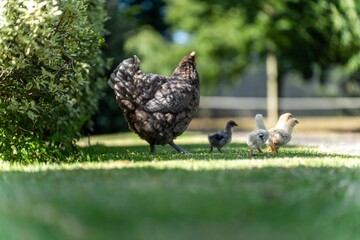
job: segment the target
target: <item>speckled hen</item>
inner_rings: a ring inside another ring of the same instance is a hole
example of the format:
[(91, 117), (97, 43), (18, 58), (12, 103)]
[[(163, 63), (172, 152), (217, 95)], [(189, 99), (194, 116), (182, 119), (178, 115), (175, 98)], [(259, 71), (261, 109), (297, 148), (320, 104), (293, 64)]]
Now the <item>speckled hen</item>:
[(149, 73), (143, 73), (140, 69), (140, 59), (136, 56), (122, 61), (112, 73), (108, 83), (114, 90), (119, 107), (121, 108), (130, 128), (131, 129), (150, 144), (150, 149), (152, 154), (156, 153), (155, 145), (164, 145), (168, 144), (181, 153), (186, 153), (187, 151), (176, 145), (173, 140), (184, 132), (197, 111), (199, 104), (199, 78), (195, 62), (195, 51), (182, 58), (182, 59), (171, 76), (166, 76)]

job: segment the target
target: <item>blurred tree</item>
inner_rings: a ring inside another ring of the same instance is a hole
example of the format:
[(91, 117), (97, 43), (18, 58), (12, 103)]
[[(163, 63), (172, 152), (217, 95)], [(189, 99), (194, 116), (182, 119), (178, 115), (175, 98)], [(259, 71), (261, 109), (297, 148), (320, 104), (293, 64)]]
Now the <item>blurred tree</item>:
[(239, 79), (239, 74), (249, 62), (265, 59), (274, 66), (278, 66), (278, 71), (271, 70), (267, 72), (273, 74), (279, 73), (280, 82), (284, 73), (288, 71), (298, 71), (306, 80), (317, 71), (323, 83), (327, 80), (326, 74), (328, 69), (336, 65), (342, 66), (351, 77), (349, 83), (359, 82), (360, 56), (360, 3), (355, 0), (255, 0), (246, 0), (242, 1), (232, 0), (215, 0), (210, 3), (198, 0), (172, 0), (167, 2), (165, 18), (173, 37), (179, 32), (186, 36), (186, 41), (179, 41), (175, 37), (170, 41), (154, 29), (149, 27), (137, 29), (132, 36), (127, 39), (125, 49), (129, 52), (138, 54), (142, 60), (143, 70), (154, 71), (164, 74), (170, 74), (180, 57), (193, 49), (198, 52), (198, 66), (202, 80), (202, 91), (210, 94), (218, 84), (228, 84)]

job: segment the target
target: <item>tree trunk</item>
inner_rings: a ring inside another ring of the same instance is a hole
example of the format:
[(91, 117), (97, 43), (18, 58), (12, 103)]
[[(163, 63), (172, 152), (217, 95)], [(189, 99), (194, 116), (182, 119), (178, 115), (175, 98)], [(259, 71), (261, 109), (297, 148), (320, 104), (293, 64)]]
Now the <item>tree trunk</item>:
[(277, 59), (274, 53), (269, 53), (268, 52), (266, 61), (267, 79), (267, 111), (268, 125), (270, 126), (274, 126), (278, 119), (279, 115), (279, 104), (278, 83), (278, 72)]

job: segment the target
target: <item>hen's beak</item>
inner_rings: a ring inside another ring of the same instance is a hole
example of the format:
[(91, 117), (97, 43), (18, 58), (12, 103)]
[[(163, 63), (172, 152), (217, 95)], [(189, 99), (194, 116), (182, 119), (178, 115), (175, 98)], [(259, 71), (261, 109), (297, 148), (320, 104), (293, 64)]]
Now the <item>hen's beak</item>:
[(190, 54), (191, 57), (195, 57), (195, 51), (192, 51)]

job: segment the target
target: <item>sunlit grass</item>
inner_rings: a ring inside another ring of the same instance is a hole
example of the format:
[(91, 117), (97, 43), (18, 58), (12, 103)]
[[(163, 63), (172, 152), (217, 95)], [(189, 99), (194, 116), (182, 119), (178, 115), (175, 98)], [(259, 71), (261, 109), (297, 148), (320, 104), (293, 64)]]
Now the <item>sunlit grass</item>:
[(210, 153), (205, 134), (191, 133), (180, 137), (176, 142), (192, 153), (188, 154), (178, 154), (169, 146), (159, 146), (157, 155), (150, 155), (148, 145), (133, 134), (102, 136), (91, 138), (89, 147), (87, 139), (83, 141), (81, 149), (83, 159), (73, 159), (61, 164), (50, 164), (42, 163), (26, 165), (6, 162), (0, 163), (1, 174), (0, 181), (0, 239), (138, 239), (175, 239), (309, 239), (357, 239), (360, 235), (360, 160), (356, 157), (339, 154), (321, 153), (312, 148), (293, 146), (282, 148), (280, 154), (257, 155), (251, 158), (246, 145), (236, 140), (225, 147), (223, 153)]

